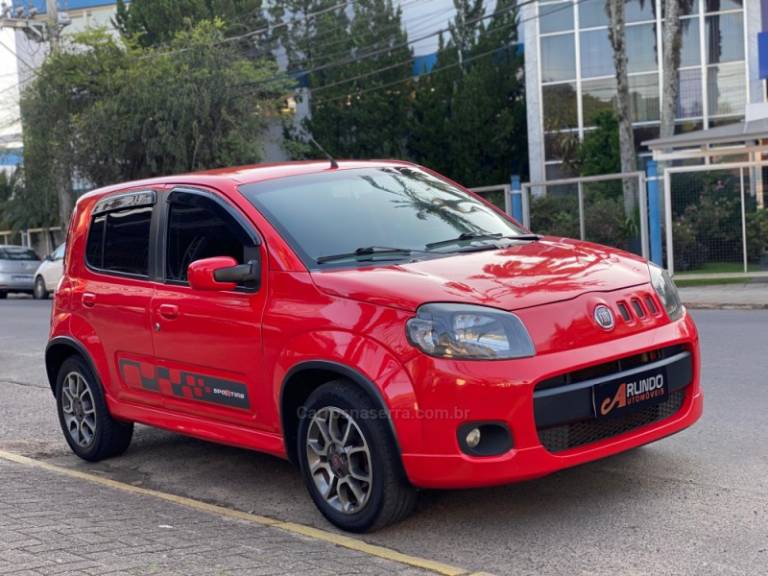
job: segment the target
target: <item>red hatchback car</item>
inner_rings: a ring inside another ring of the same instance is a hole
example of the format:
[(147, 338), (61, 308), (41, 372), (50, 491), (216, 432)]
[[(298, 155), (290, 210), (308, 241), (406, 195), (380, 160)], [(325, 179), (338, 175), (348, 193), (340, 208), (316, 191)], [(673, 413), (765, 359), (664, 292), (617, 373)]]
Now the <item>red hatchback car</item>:
[(79, 199), (69, 230), (64, 277), (56, 294), (45, 364), (65, 438), (76, 455), (93, 462), (127, 450), (135, 421), (203, 439), (270, 453), (297, 463), (317, 508), (334, 524), (351, 532), (376, 529), (405, 517), (414, 507), (417, 488), (478, 487), (530, 479), (650, 443), (692, 425), (702, 413), (697, 332), (666, 272), (629, 253), (579, 241), (533, 235), (491, 204), (429, 170), (402, 161), (270, 164), (149, 180), (96, 190)]

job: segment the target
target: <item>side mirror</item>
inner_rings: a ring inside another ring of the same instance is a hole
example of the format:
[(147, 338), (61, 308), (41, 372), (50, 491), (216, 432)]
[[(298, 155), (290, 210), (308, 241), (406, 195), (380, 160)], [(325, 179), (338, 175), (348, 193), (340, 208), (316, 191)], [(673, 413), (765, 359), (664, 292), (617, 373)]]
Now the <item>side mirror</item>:
[(253, 260), (240, 266), (234, 258), (225, 256), (201, 259), (193, 262), (188, 266), (187, 275), (190, 286), (194, 289), (211, 291), (234, 290), (238, 284), (244, 284), (248, 287), (255, 289), (259, 288), (260, 274), (260, 264), (258, 260)]
[(54, 259), (53, 254), (50, 254), (46, 256), (45, 260), (48, 261), (54, 261)]

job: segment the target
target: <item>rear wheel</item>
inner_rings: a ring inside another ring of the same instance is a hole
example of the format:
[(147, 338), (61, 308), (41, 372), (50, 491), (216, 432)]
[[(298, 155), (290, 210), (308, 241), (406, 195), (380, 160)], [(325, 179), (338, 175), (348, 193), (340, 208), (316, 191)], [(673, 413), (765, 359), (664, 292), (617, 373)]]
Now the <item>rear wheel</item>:
[(97, 461), (121, 454), (129, 447), (133, 432), (133, 423), (122, 422), (113, 418), (109, 412), (99, 383), (88, 365), (78, 356), (71, 356), (64, 361), (57, 375), (56, 397), (59, 419), (66, 441), (75, 454), (87, 461)]
[(0, 300), (8, 298), (7, 297), (7, 292), (1, 291), (0, 292)]
[(49, 295), (44, 280), (41, 276), (38, 276), (35, 281), (33, 296), (36, 299), (47, 299)]
[(401, 520), (411, 513), (416, 504), (416, 492), (405, 477), (399, 455), (386, 420), (367, 394), (348, 381), (339, 380), (325, 384), (312, 393), (305, 404), (299, 427), (298, 457), (308, 490), (318, 508), (329, 521), (342, 529), (354, 532), (373, 531)]

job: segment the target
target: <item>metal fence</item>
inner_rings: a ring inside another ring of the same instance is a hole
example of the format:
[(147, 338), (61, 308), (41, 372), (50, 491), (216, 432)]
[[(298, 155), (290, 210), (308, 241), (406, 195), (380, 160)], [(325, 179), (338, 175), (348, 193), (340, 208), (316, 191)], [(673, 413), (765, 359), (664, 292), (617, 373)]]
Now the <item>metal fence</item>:
[(648, 213), (646, 177), (643, 172), (626, 173), (572, 178), (526, 183), (521, 186), (523, 223), (534, 232), (549, 235), (577, 238), (623, 249), (648, 257), (649, 253), (648, 236)]
[(32, 248), (38, 255), (43, 257), (53, 252), (58, 245), (63, 242), (64, 234), (60, 227), (54, 227), (50, 228), (35, 228), (18, 231), (8, 230), (0, 230), (0, 244), (6, 244), (22, 246)]
[(768, 163), (744, 163), (723, 164), (676, 167), (667, 168), (664, 173), (665, 211), (664, 223), (666, 267), (675, 274), (768, 274), (768, 196), (764, 184), (768, 182)]

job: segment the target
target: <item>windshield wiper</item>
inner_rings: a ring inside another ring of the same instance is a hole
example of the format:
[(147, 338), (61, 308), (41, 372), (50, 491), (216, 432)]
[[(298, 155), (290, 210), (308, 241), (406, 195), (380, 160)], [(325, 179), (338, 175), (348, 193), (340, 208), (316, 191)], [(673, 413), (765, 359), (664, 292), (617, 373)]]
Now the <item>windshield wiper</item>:
[[(441, 241), (433, 242), (426, 245), (426, 249), (431, 250), (435, 248), (472, 240), (497, 240), (504, 239), (522, 241), (536, 241), (540, 238), (537, 234), (504, 235), (500, 233), (487, 234), (470, 233), (466, 232), (461, 234), (457, 237)], [(488, 245), (492, 248), (495, 245)]]
[(351, 252), (323, 256), (316, 258), (316, 262), (320, 264), (351, 259), (355, 259), (360, 261), (373, 260), (374, 257), (381, 256), (408, 256), (412, 254), (413, 250), (405, 248), (374, 246), (361, 247)]

